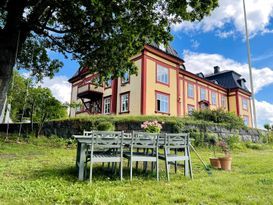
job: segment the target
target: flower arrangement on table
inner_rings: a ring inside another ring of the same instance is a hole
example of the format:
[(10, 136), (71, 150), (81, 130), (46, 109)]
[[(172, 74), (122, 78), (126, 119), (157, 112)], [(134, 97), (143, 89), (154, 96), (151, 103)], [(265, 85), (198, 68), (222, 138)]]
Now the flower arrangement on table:
[(144, 132), (153, 133), (160, 133), (162, 128), (162, 126), (164, 123), (165, 122), (161, 122), (161, 123), (156, 120), (152, 121), (146, 121), (141, 124), (141, 128), (142, 128), (146, 131)]

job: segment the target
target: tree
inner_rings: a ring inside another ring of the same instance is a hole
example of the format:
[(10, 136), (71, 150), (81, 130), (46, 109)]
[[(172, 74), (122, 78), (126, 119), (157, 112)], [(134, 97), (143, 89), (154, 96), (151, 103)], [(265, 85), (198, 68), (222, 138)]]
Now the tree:
[(56, 51), (62, 53), (66, 56), (71, 53), (74, 59), (78, 60), (81, 66), (89, 66), (92, 72), (97, 72), (101, 75), (100, 82), (104, 81), (110, 77), (114, 78), (123, 75), (126, 71), (135, 72), (136, 68), (129, 60), (130, 57), (136, 54), (143, 48), (144, 44), (153, 41), (157, 43), (162, 42), (166, 44), (171, 39), (170, 28), (171, 24), (179, 22), (183, 20), (191, 21), (200, 20), (211, 12), (218, 4), (218, 0), (147, 0), (139, 1), (125, 0), (121, 1), (103, 0), (0, 0), (0, 112), (2, 111), (3, 106), (16, 58), (18, 55), (18, 63), (19, 67), (30, 69), (33, 75), (40, 79), (44, 76), (48, 76), (52, 77), (57, 70), (62, 67), (62, 63), (55, 59), (48, 58), (47, 50)]
[(272, 129), (273, 128), (273, 125), (271, 129), (271, 127), (270, 124), (264, 124), (264, 128), (268, 131)]
[(31, 121), (32, 122), (37, 122), (38, 124), (37, 137), (40, 133), (45, 121), (49, 120), (54, 119), (62, 118), (67, 116), (67, 110), (66, 106), (62, 105), (54, 96), (53, 98), (51, 91), (47, 88), (43, 88), (40, 87), (36, 88), (32, 88), (29, 95), (28, 102), (28, 108), (30, 113)]

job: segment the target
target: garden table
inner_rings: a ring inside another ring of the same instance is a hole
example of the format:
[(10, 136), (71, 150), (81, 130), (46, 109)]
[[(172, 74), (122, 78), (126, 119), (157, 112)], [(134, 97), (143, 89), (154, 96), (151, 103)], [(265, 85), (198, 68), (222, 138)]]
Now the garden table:
[[(84, 181), (85, 162), (86, 158), (86, 154), (88, 146), (89, 145), (92, 143), (92, 138), (91, 136), (81, 135), (73, 135), (73, 136), (77, 141), (76, 163), (76, 167), (78, 175), (78, 179), (82, 181), (83, 179)], [(131, 137), (131, 133), (124, 133), (124, 137), (123, 140), (124, 146), (127, 146), (131, 144), (132, 139)], [(158, 145), (161, 149), (164, 144), (164, 142), (163, 138), (160, 138), (158, 144)], [(168, 150), (168, 154), (170, 151), (171, 150)]]

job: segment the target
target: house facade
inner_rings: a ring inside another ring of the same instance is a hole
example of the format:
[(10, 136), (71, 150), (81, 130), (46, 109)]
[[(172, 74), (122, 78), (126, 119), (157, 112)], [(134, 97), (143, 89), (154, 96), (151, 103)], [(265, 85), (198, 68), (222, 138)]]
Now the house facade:
[(95, 78), (97, 78), (97, 74), (90, 74), (88, 68), (80, 68), (74, 76), (69, 81), (72, 85), (71, 98), (71, 102), (79, 102), (82, 104), (76, 108), (71, 109), (70, 114), (71, 117), (84, 115), (97, 114), (107, 114), (122, 115), (126, 114), (133, 115), (153, 115), (184, 116), (188, 115), (194, 110), (198, 110), (207, 108), (212, 109), (222, 108), (228, 111), (233, 112), (242, 117), (247, 126), (252, 127), (251, 103), (250, 100), (251, 94), (245, 85), (245, 79), (241, 78), (240, 74), (230, 70), (221, 71), (217, 65), (212, 69), (212, 73), (208, 75), (201, 73), (195, 74), (187, 71), (184, 65), (184, 61), (179, 57), (175, 50), (169, 46), (164, 48), (155, 44), (145, 46), (141, 53), (131, 58), (137, 67), (138, 71), (137, 75), (129, 75), (127, 72), (123, 77), (106, 82), (104, 86), (98, 87), (93, 84)]

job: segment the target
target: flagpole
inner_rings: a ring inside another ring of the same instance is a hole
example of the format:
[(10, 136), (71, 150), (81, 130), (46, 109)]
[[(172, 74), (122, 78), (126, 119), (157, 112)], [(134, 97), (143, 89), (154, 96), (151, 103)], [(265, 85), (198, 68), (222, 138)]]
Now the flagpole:
[(245, 4), (245, 0), (243, 0), (243, 4), (244, 16), (245, 25), (246, 43), (247, 47), (248, 61), (249, 72), (250, 80), (251, 91), (252, 95), (251, 94), (252, 104), (253, 105), (252, 108), (253, 116), (254, 128), (257, 128), (256, 113), (255, 100), (255, 96), (253, 82), (252, 72), (251, 63), (251, 55), (249, 39), (248, 27), (247, 22), (246, 9)]

